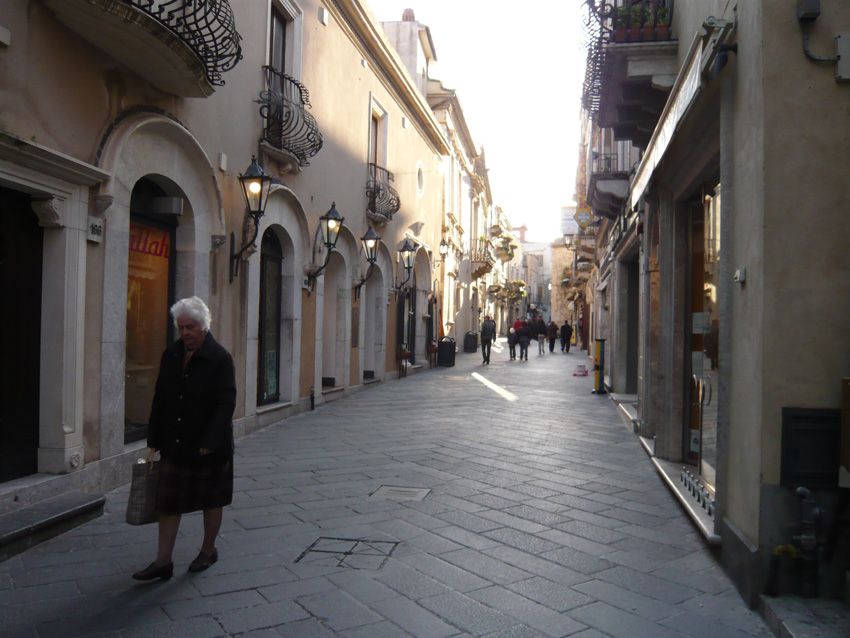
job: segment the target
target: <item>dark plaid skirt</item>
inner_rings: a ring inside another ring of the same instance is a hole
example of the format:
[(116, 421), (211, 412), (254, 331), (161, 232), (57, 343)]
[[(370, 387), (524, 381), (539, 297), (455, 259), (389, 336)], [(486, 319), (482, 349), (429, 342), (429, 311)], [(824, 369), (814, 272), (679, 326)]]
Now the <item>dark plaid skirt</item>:
[(157, 510), (158, 514), (173, 515), (226, 506), (232, 502), (233, 484), (233, 464), (230, 458), (222, 463), (213, 465), (193, 466), (178, 465), (168, 460), (163, 460), (160, 465), (159, 481), (157, 489)]

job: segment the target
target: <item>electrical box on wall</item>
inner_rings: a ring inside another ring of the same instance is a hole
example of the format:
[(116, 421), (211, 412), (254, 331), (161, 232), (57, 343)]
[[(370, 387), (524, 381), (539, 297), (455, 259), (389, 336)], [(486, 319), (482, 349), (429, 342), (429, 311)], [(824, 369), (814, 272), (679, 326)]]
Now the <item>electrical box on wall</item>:
[(835, 67), (835, 76), (837, 82), (850, 82), (850, 35), (839, 35), (835, 37), (836, 49), (836, 55), (837, 59)]

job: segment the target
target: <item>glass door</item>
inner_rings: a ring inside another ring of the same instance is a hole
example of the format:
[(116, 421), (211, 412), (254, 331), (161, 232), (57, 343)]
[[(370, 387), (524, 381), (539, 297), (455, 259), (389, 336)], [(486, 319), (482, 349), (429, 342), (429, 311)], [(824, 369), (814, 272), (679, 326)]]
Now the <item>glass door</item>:
[(160, 359), (173, 333), (169, 319), (169, 307), (172, 302), (173, 244), (174, 228), (133, 215), (131, 219), (129, 238), (127, 304), (126, 325), (125, 412), (125, 443), (140, 440), (147, 436), (147, 429)]
[(719, 319), (717, 290), (719, 273), (720, 249), (720, 184), (705, 195), (699, 205), (692, 208), (691, 225), (691, 361), (691, 402), (687, 456), (698, 468), (702, 480), (712, 491), (715, 483), (717, 455), (717, 444), (719, 348)]

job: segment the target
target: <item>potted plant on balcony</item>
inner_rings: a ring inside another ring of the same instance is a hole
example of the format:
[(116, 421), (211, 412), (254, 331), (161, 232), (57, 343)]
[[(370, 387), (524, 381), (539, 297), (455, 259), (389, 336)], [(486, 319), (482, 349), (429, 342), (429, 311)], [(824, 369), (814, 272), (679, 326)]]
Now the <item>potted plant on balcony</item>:
[(631, 7), (630, 25), (628, 32), (628, 38), (629, 42), (639, 42), (641, 39), (641, 27), (644, 17), (644, 10), (642, 4), (636, 4)]
[(657, 7), (655, 19), (655, 40), (662, 41), (668, 40), (670, 36), (669, 27), (669, 22), (670, 16), (669, 9), (665, 6)]
[(641, 30), (641, 40), (647, 42), (655, 41), (655, 16), (651, 7), (649, 10), (645, 12)]
[(613, 41), (619, 43), (624, 43), (627, 39), (627, 31), (630, 14), (630, 7), (626, 5), (623, 5), (616, 8), (616, 11), (613, 17)]

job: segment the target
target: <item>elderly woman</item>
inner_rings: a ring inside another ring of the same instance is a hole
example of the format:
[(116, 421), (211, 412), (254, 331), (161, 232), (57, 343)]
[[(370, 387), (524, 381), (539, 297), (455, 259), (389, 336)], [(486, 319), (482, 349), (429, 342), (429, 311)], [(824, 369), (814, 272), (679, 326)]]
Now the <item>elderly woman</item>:
[(152, 405), (148, 439), (148, 460), (152, 462), (157, 451), (161, 454), (160, 476), (157, 492), (157, 507), (159, 518), (157, 558), (148, 567), (132, 575), (136, 580), (169, 579), (173, 573), (172, 554), (182, 514), (203, 510), (204, 539), (199, 553), (189, 566), (189, 572), (203, 571), (217, 561), (216, 539), (221, 525), (224, 506), (231, 503), (233, 486), (233, 442), (232, 419), (236, 397), (234, 364), (231, 355), (210, 335), (211, 314), (205, 303), (196, 296), (177, 301), (170, 309), (180, 338), (166, 349), (162, 357)]

